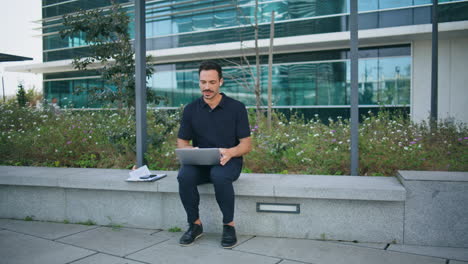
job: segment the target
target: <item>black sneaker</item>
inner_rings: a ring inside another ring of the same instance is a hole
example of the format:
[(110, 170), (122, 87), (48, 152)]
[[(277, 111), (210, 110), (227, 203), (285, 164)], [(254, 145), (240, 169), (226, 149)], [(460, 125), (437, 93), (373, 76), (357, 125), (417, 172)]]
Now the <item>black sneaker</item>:
[(189, 228), (183, 235), (180, 239), (179, 243), (183, 246), (188, 246), (193, 244), (196, 239), (200, 238), (203, 234), (203, 228), (201, 224), (200, 225), (192, 223), (192, 224), (189, 225)]
[(233, 248), (237, 243), (236, 232), (234, 226), (227, 225), (223, 225), (223, 232), (222, 237), (221, 244), (223, 248)]

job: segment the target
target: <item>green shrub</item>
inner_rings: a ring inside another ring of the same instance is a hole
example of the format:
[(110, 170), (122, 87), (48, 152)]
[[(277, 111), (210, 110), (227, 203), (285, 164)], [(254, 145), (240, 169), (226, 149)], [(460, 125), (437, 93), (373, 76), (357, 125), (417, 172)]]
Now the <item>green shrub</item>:
[[(18, 107), (12, 104), (0, 104), (0, 165), (100, 168), (131, 168), (135, 162), (135, 123), (134, 112), (104, 110), (94, 111), (54, 111), (53, 109), (37, 110), (27, 107)], [(431, 127), (427, 122), (413, 123), (405, 114), (390, 114), (384, 110), (376, 114), (368, 113), (361, 123), (359, 129), (359, 175), (385, 176), (394, 175), (397, 170), (433, 170), (468, 171), (468, 129), (466, 125), (449, 120), (441, 121)], [(296, 115), (287, 118), (278, 112), (273, 114), (272, 130), (268, 130), (265, 119), (257, 120), (254, 112), (249, 111), (253, 148), (252, 152), (245, 156), (243, 172), (266, 173), (336, 175), (350, 175), (350, 122), (339, 117), (335, 120), (329, 119), (326, 126), (318, 117), (308, 120)], [(180, 109), (171, 111), (159, 110), (149, 110), (147, 116), (148, 146), (146, 157), (149, 168), (155, 170), (177, 170), (179, 165), (174, 152), (181, 113)]]

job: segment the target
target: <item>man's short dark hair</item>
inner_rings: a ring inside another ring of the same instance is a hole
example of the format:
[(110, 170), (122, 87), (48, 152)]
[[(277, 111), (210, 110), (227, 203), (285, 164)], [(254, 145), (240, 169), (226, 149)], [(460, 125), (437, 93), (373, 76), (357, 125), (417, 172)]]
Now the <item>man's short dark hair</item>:
[(201, 63), (199, 67), (199, 74), (200, 76), (200, 72), (204, 70), (216, 70), (218, 73), (219, 79), (223, 78), (222, 75), (222, 70), (221, 66), (217, 63), (213, 61), (205, 61)]

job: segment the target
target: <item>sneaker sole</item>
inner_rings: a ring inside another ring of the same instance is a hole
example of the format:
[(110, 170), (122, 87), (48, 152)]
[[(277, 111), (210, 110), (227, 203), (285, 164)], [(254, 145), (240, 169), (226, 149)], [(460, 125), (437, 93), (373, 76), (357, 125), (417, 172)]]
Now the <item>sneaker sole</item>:
[(202, 237), (203, 235), (203, 233), (201, 234), (196, 237), (195, 238), (193, 242), (189, 244), (183, 244), (179, 243), (179, 245), (184, 246), (190, 246), (194, 244), (196, 240)]
[(221, 246), (225, 249), (230, 249), (235, 247), (235, 245), (236, 247), (238, 243), (237, 242), (233, 245), (229, 246)]

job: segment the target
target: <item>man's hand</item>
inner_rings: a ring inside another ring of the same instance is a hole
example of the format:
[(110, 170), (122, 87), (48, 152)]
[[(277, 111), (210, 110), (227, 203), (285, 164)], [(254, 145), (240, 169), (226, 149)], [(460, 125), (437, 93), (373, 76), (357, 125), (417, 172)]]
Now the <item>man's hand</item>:
[(219, 148), (221, 155), (220, 163), (223, 167), (232, 157), (234, 157), (233, 149)]
[(246, 154), (251, 151), (252, 148), (251, 143), (251, 139), (250, 137), (246, 137), (239, 140), (240, 142), (236, 147), (230, 148), (220, 148), (221, 157), (220, 162), (220, 163), (223, 167), (231, 158), (235, 157), (239, 157)]

